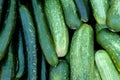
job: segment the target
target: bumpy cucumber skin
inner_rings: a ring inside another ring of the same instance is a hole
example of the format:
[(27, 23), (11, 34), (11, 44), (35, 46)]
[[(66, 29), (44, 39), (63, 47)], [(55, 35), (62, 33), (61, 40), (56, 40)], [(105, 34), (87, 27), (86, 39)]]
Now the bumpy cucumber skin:
[(28, 72), (27, 80), (37, 80), (37, 54), (36, 41), (36, 37), (34, 25), (32, 19), (32, 18), (29, 11), (28, 10), (25, 6), (21, 5), (19, 8), (20, 17), (21, 19), (22, 27), (24, 35), (25, 42), (27, 54), (27, 74)]
[(55, 48), (54, 41), (53, 43), (52, 36), (50, 34), (49, 29), (48, 31), (49, 26), (48, 28), (45, 18), (45, 16), (42, 9), (41, 4), (36, 1), (38, 0), (32, 0), (32, 7), (33, 5), (34, 14), (37, 26), (37, 30), (39, 41), (40, 44), (44, 55), (48, 63), (53, 66), (56, 66), (58, 63), (57, 52), (56, 54)]
[(73, 0), (60, 0), (61, 2), (61, 6), (62, 6), (65, 19), (66, 23), (70, 29), (78, 29), (82, 23), (80, 19), (79, 18), (78, 13), (77, 15), (77, 10), (75, 4)]
[(95, 65), (94, 67), (94, 79), (92, 80), (101, 80), (101, 76), (100, 75), (97, 67)]
[(96, 36), (97, 42), (108, 52), (114, 63), (118, 70), (119, 72), (120, 70), (120, 56), (119, 58), (120, 54), (120, 36), (116, 33), (114, 33), (106, 29), (104, 29), (100, 31), (99, 32)]
[(69, 37), (67, 28), (65, 24), (62, 11), (59, 0), (45, 0), (45, 10), (47, 18), (49, 25), (53, 38), (55, 45), (56, 50), (58, 57), (62, 57), (66, 55), (68, 50)]
[(120, 0), (115, 0), (113, 4), (109, 10), (107, 16), (107, 23), (108, 27), (111, 31), (118, 32), (120, 31)]
[(76, 31), (75, 32), (73, 36), (70, 48), (70, 69), (71, 67), (70, 76), (70, 80), (93, 80), (94, 76), (94, 71), (93, 73), (94, 69), (94, 51), (93, 46), (94, 48), (93, 34), (93, 30), (91, 26), (86, 24), (84, 24)]
[(5, 60), (1, 66), (0, 69), (0, 80), (14, 80), (15, 74), (15, 59), (13, 58), (15, 58), (12, 47), (12, 45), (11, 43), (9, 47), (8, 54), (6, 55), (7, 57), (6, 56)]
[(8, 11), (8, 13), (4, 22), (3, 27), (0, 33), (0, 62), (4, 57), (6, 53), (7, 49), (7, 48), (11, 40), (13, 32), (14, 32), (15, 25), (16, 13), (16, 0), (10, 0), (10, 5)]
[(50, 67), (49, 76), (49, 80), (69, 80), (69, 68), (67, 62), (64, 60), (60, 60), (58, 65), (55, 67)]
[(95, 55), (95, 61), (101, 76), (102, 80), (120, 80), (119, 77), (118, 73), (113, 63), (112, 62), (112, 61), (106, 51), (102, 50), (98, 50)]
[(18, 39), (18, 53), (17, 51), (18, 59), (17, 57), (18, 61), (18, 69), (16, 75), (16, 80), (18, 80), (24, 75), (25, 69), (25, 56), (24, 51), (23, 42), (22, 33), (20, 29), (19, 32), (18, 36), (19, 34)]
[(94, 17), (97, 22), (97, 23), (102, 24), (106, 24), (106, 20), (107, 12), (109, 8), (109, 1), (107, 0), (90, 0), (91, 2), (92, 7), (93, 11), (93, 13)]

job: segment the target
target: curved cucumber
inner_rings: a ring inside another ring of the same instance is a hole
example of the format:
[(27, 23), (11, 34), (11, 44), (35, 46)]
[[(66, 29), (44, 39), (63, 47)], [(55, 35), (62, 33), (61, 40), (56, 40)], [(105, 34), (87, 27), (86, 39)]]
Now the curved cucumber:
[(118, 73), (113, 63), (112, 62), (112, 61), (106, 51), (102, 50), (98, 50), (95, 54), (95, 61), (101, 76), (102, 80), (120, 80), (119, 77)]
[(91, 2), (92, 7), (93, 11), (93, 13), (94, 17), (97, 22), (97, 23), (102, 24), (106, 24), (106, 19), (107, 13), (109, 6), (109, 1), (107, 0), (90, 0)]
[(107, 23), (108, 27), (111, 31), (118, 32), (120, 31), (120, 0), (114, 0), (114, 2), (110, 9), (109, 10), (107, 16)]
[(58, 57), (62, 57), (66, 55), (68, 48), (69, 39), (68, 32), (67, 28), (65, 24), (62, 11), (59, 0), (45, 0), (45, 10), (48, 21), (50, 28), (53, 38), (55, 45), (56, 50)]
[(71, 80), (93, 80), (94, 76), (94, 71), (93, 73), (94, 69), (94, 50), (93, 46), (94, 48), (93, 39), (94, 41), (93, 36), (93, 30), (91, 26), (86, 24), (84, 24), (76, 31), (75, 32), (73, 36), (70, 48), (70, 62), (71, 74), (70, 76)]
[(32, 19), (32, 18), (29, 11), (28, 10), (25, 6), (21, 5), (19, 9), (20, 18), (21, 18), (22, 27), (24, 35), (25, 42), (27, 54), (27, 74), (28, 72), (27, 80), (37, 80), (37, 56), (36, 41), (36, 37), (34, 25)]
[(7, 50), (7, 48), (11, 40), (13, 32), (14, 32), (15, 25), (16, 13), (16, 0), (10, 0), (10, 5), (8, 11), (8, 13), (4, 22), (3, 27), (0, 33), (0, 61), (3, 59)]
[(60, 60), (58, 65), (55, 67), (50, 66), (52, 67), (50, 67), (49, 76), (49, 80), (69, 80), (69, 68), (67, 62), (64, 60)]
[(120, 56), (119, 58), (120, 54), (120, 36), (118, 35), (116, 34), (118, 33), (114, 33), (106, 29), (102, 29), (101, 32), (100, 30), (96, 37), (97, 38), (97, 42), (107, 51), (114, 62), (114, 63), (117, 68), (119, 72), (120, 70)]
[(5, 60), (1, 66), (0, 69), (0, 80), (14, 80), (15, 74), (15, 62), (14, 58), (15, 58), (12, 47), (12, 44), (10, 44), (9, 48), (8, 53), (5, 58)]
[(52, 40), (52, 35), (51, 37), (50, 33), (48, 29), (48, 26), (45, 19), (45, 15), (44, 14), (40, 3), (38, 2), (36, 1), (38, 0), (32, 0), (32, 4), (34, 12), (34, 14), (37, 26), (37, 30), (39, 41), (40, 44), (44, 55), (48, 63), (53, 66), (56, 66), (58, 63), (57, 52), (56, 54), (54, 42)]
[(78, 29), (82, 23), (81, 20), (80, 20), (78, 15), (77, 12), (75, 4), (73, 0), (60, 0), (62, 5), (64, 15), (66, 23), (70, 29)]

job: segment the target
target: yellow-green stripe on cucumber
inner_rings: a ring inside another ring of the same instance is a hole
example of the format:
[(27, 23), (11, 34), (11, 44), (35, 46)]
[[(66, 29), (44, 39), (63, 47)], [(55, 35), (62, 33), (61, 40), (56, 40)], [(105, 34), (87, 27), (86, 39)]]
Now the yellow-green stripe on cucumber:
[(93, 73), (94, 69), (94, 43), (93, 30), (91, 26), (87, 24), (83, 24), (78, 30), (76, 30), (73, 36), (70, 48), (70, 69), (71, 67), (70, 72), (70, 80), (93, 80), (94, 76), (94, 71)]
[(80, 19), (79, 18), (78, 13), (77, 15), (77, 10), (75, 4), (73, 0), (60, 0), (61, 2), (61, 3), (63, 10), (64, 15), (66, 24), (67, 24), (70, 29), (78, 29), (82, 23)]
[(118, 73), (113, 63), (108, 54), (105, 50), (98, 50), (95, 54), (95, 61), (101, 76), (102, 80), (120, 80), (119, 77)]
[(62, 57), (66, 55), (68, 48), (69, 39), (68, 32), (67, 28), (65, 24), (62, 11), (59, 0), (45, 0), (45, 7), (44, 5), (45, 9), (45, 10), (47, 18), (49, 25), (53, 38), (55, 45), (55, 47), (58, 57)]
[(106, 20), (107, 12), (109, 8), (109, 1), (107, 0), (90, 0), (92, 6), (93, 12), (94, 17), (97, 22), (97, 23), (102, 24), (106, 24)]
[(96, 37), (98, 44), (99, 44), (108, 52), (114, 63), (118, 70), (119, 72), (120, 70), (120, 36), (116, 33), (114, 33), (110, 31), (107, 29), (101, 29), (103, 30), (99, 31), (99, 33), (97, 33)]

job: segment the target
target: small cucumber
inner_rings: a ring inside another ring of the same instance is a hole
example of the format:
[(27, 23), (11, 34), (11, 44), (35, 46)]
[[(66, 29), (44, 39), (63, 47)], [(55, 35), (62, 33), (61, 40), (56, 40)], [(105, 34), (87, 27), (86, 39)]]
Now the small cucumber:
[(95, 54), (95, 61), (101, 76), (102, 80), (120, 80), (119, 77), (118, 73), (113, 63), (108, 54), (105, 50), (98, 50)]
[(55, 45), (56, 50), (58, 57), (62, 57), (66, 55), (68, 50), (68, 46), (69, 40), (68, 31), (64, 21), (63, 15), (59, 0), (45, 0), (45, 11), (49, 25), (53, 38)]
[(25, 69), (25, 60), (24, 49), (23, 42), (22, 33), (20, 29), (19, 31), (19, 32), (18, 36), (19, 34), (18, 39), (18, 49), (17, 54), (18, 58), (17, 56), (18, 62), (18, 67), (16, 75), (16, 78), (15, 76), (16, 80), (18, 80), (24, 75)]
[(61, 2), (61, 3), (63, 10), (64, 15), (66, 23), (70, 29), (78, 29), (82, 23), (81, 20), (80, 20), (78, 15), (77, 12), (75, 4), (73, 0), (60, 0)]
[(78, 9), (78, 11), (82, 21), (85, 22), (87, 22), (89, 19), (89, 15), (87, 10), (86, 3), (82, 0), (75, 0), (76, 5)]
[(6, 53), (7, 49), (7, 48), (11, 40), (14, 30), (15, 26), (16, 12), (16, 0), (9, 0), (10, 2), (10, 4), (6, 18), (4, 22), (3, 27), (0, 33), (0, 62), (4, 57)]
[(120, 31), (120, 0), (114, 0), (114, 2), (110, 9), (109, 10), (107, 16), (107, 23), (108, 27), (111, 31), (118, 32)]
[(93, 39), (94, 41), (93, 36), (93, 30), (91, 26), (87, 24), (83, 24), (78, 30), (76, 30), (73, 36), (70, 48), (70, 66), (71, 70), (70, 73), (70, 77), (71, 79), (69, 80), (93, 80), (94, 76), (94, 71), (93, 73), (94, 69), (94, 48), (93, 48), (94, 46), (93, 41), (94, 43)]
[(21, 5), (19, 8), (19, 12), (21, 20), (22, 26), (23, 31), (24, 35), (25, 42), (27, 55), (27, 74), (28, 72), (27, 80), (37, 80), (37, 56), (36, 41), (36, 37), (34, 25), (32, 19), (32, 18), (29, 11), (28, 10), (25, 6)]
[(109, 8), (109, 0), (90, 0), (91, 2), (92, 7), (93, 11), (93, 13), (94, 17), (98, 24), (106, 24), (106, 20), (107, 12)]
[(58, 60), (56, 51), (55, 50), (55, 45), (52, 39), (52, 36), (50, 34), (49, 28), (46, 22), (45, 17), (41, 4), (38, 2), (36, 1), (38, 0), (32, 0), (32, 5), (34, 12), (35, 19), (37, 26), (37, 30), (39, 41), (40, 44), (44, 55), (47, 61), (50, 65), (55, 66), (58, 64)]
[(4, 1), (6, 0), (0, 0), (0, 23), (1, 21), (2, 12)]
[(69, 68), (67, 62), (64, 60), (60, 60), (58, 65), (55, 67), (50, 66), (52, 67), (50, 67), (49, 76), (49, 80), (69, 80)]
[(95, 64), (94, 69), (94, 79), (92, 80), (101, 80), (101, 76), (100, 75), (97, 67), (96, 66)]
[(96, 36), (97, 42), (107, 51), (114, 62), (114, 63), (117, 68), (119, 72), (120, 70), (120, 56), (119, 58), (120, 54), (120, 48), (119, 50), (120, 46), (120, 36), (116, 33), (114, 33), (106, 29), (103, 29), (100, 31), (99, 32)]
[(13, 51), (13, 47), (11, 43), (8, 50), (7, 49), (8, 52), (6, 56), (4, 61), (1, 63), (3, 63), (0, 68), (0, 80), (14, 80), (15, 74), (15, 58), (14, 60), (15, 57)]

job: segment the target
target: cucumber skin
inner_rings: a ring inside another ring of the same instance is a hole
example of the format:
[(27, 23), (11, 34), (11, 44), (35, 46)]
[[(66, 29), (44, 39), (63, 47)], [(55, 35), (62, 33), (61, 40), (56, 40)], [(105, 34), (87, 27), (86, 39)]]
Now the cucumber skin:
[(119, 76), (117, 71), (113, 63), (112, 62), (112, 61), (106, 51), (102, 50), (98, 50), (95, 54), (95, 61), (96, 63), (101, 76), (102, 80), (119, 80)]
[(10, 6), (8, 10), (9, 10), (6, 17), (4, 22), (3, 27), (0, 33), (0, 61), (4, 58), (9, 44), (12, 38), (13, 33), (15, 28), (15, 24), (16, 14), (16, 0), (10, 0)]
[(90, 0), (91, 2), (92, 7), (93, 11), (93, 13), (94, 17), (98, 24), (106, 24), (106, 22), (107, 12), (109, 8), (109, 1), (107, 0)]
[(49, 72), (49, 80), (69, 80), (69, 67), (66, 61), (64, 60), (59, 60), (59, 64), (55, 67), (52, 67), (51, 65)]
[(98, 44), (102, 46), (109, 54), (113, 61), (119, 72), (120, 72), (120, 56), (119, 58), (120, 55), (119, 51), (120, 53), (120, 48), (119, 50), (120, 46), (120, 36), (116, 33), (114, 33), (106, 29), (104, 29), (100, 31), (96, 36), (96, 37)]
[(27, 74), (28, 72), (27, 80), (37, 80), (37, 54), (36, 41), (36, 37), (34, 25), (32, 19), (32, 18), (29, 11), (28, 10), (25, 6), (21, 5), (19, 8), (19, 10), (22, 26), (23, 32), (25, 41), (27, 56)]
[(77, 15), (77, 10), (75, 4), (73, 0), (60, 0), (61, 2), (61, 6), (62, 6), (65, 19), (66, 23), (70, 29), (77, 29), (81, 26), (79, 25), (82, 25), (82, 23), (80, 19), (79, 18), (78, 13)]
[(50, 29), (52, 34), (55, 45), (55, 47), (58, 57), (62, 57), (66, 55), (68, 50), (69, 38), (67, 27), (66, 27), (63, 16), (62, 11), (59, 0), (45, 0), (45, 11), (47, 18)]
[(39, 42), (41, 46), (43, 53), (47, 61), (50, 65), (55, 66), (58, 64), (58, 59), (57, 54), (55, 50), (55, 46), (53, 40), (52, 41), (52, 36), (50, 34), (49, 30), (47, 29), (49, 29), (45, 20), (45, 16), (42, 9), (41, 4), (36, 1), (38, 0), (32, 0), (32, 4), (34, 12), (36, 22), (37, 26), (37, 31), (38, 29), (37, 33), (38, 33)]
[(120, 10), (120, 1), (119, 0), (115, 0), (108, 12), (107, 17), (107, 24), (109, 29), (114, 32), (119, 32), (120, 30), (120, 12), (119, 14)]
[(71, 71), (70, 76), (70, 80), (93, 80), (94, 76), (93, 74), (94, 74), (94, 51), (93, 46), (94, 48), (93, 37), (93, 30), (91, 26), (86, 24), (84, 24), (76, 31), (75, 32), (73, 36), (70, 48), (70, 66), (71, 70), (70, 73)]
[(94, 69), (94, 80), (101, 80), (101, 77), (98, 70), (97, 66), (95, 64)]

